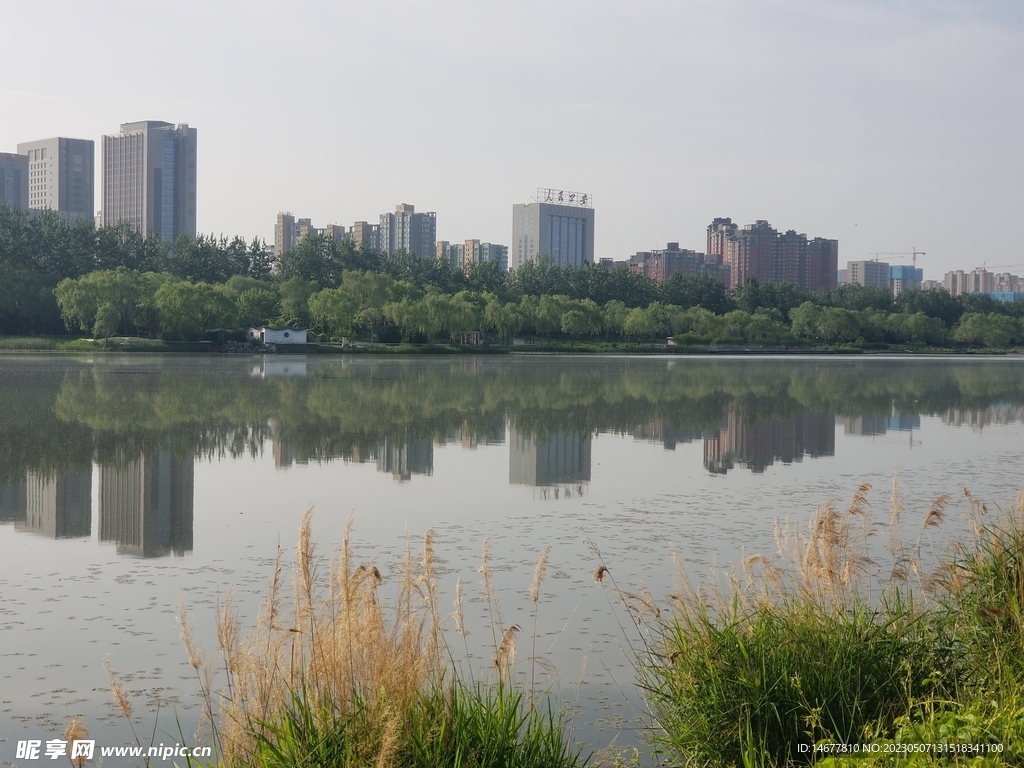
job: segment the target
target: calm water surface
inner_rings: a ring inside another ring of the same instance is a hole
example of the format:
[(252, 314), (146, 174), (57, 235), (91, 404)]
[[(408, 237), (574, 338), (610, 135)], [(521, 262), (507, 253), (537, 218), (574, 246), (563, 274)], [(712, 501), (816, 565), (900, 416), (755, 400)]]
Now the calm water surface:
[[(157, 722), (157, 741), (179, 741), (176, 714), (189, 742), (199, 714), (196, 680), (179, 642), (176, 612), (182, 598), (194, 616), (199, 640), (213, 656), (215, 606), (233, 586), (244, 617), (255, 616), (280, 542), (290, 552), (305, 507), (315, 504), (315, 533), (323, 553), (337, 544), (352, 512), (359, 558), (375, 558), (388, 584), (394, 584), (408, 540), (416, 548), (428, 528), (436, 532), (446, 611), (458, 577), (466, 584), (471, 666), (487, 670), (493, 648), (478, 572), (483, 541), (488, 537), (504, 623), (533, 627), (528, 590), (540, 551), (553, 547), (541, 602), (538, 647), (547, 689), (577, 709), (578, 736), (594, 746), (640, 743), (628, 646), (637, 641), (628, 619), (592, 577), (598, 545), (619, 586), (661, 599), (673, 589), (673, 552), (696, 580), (755, 551), (771, 552), (776, 519), (804, 523), (819, 502), (843, 502), (866, 480), (877, 519), (885, 519), (894, 475), (913, 531), (934, 495), (968, 488), (989, 502), (1009, 502), (1024, 480), (1024, 360), (935, 358), (501, 358), (99, 357), (0, 356), (0, 764), (14, 761), (17, 738), (58, 738), (69, 716), (81, 715), (100, 745), (124, 742), (131, 734), (113, 705), (102, 661), (108, 658), (134, 696), (138, 727), (148, 735)], [(529, 630), (520, 635), (518, 674), (529, 675)]]

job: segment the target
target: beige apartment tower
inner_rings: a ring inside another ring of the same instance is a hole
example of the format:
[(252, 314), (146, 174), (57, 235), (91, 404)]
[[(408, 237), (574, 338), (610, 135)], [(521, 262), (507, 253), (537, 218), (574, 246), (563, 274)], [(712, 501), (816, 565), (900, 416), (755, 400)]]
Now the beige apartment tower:
[(111, 227), (123, 222), (144, 235), (154, 234), (173, 245), (178, 236), (183, 234), (194, 240), (196, 234), (196, 199), (197, 131), (186, 124), (177, 125), (157, 120), (121, 124), (120, 134), (103, 136), (102, 143), (102, 225)]
[(91, 140), (56, 137), (18, 144), (17, 153), (28, 156), (29, 170), (29, 208), (36, 210), (49, 210), (57, 212), (69, 223), (81, 218), (92, 221), (94, 217), (94, 167), (95, 143)]

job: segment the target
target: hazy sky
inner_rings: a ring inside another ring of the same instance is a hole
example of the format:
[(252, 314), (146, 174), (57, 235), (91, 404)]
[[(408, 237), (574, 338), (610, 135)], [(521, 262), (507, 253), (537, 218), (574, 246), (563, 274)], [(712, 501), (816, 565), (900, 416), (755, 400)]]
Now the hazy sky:
[(315, 225), (373, 220), (402, 201), (438, 214), (438, 239), (511, 241), (511, 206), (546, 185), (591, 193), (596, 207), (596, 257), (620, 258), (672, 242), (704, 251), (706, 225), (718, 215), (744, 224), (767, 218), (775, 227), (840, 239), (840, 265), (874, 251), (922, 250), (926, 279), (956, 268), (1024, 263), (1024, 2), (1017, 0), (477, 0), (342, 2), (38, 0), (5, 3), (0, 61), (0, 151), (14, 151), (17, 143), (56, 135), (96, 139), (99, 177), (99, 138), (125, 122), (147, 119), (186, 122), (199, 130), (199, 231), (271, 238), (278, 210), (313, 218)]

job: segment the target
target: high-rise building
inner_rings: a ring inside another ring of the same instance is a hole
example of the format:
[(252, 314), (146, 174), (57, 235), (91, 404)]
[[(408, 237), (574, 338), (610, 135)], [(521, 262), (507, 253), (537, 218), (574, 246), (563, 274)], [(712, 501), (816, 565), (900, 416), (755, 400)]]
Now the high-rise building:
[(461, 269), (463, 263), (464, 253), (464, 244), (441, 240), (436, 242), (435, 251), (436, 259), (440, 262), (446, 263), (451, 269), (456, 270)]
[(290, 213), (279, 212), (275, 226), (275, 255), (279, 257), (288, 252), (293, 248), (297, 242), (297, 234), (294, 215)]
[[(686, 249), (680, 249), (678, 242), (669, 242), (665, 249), (635, 253), (625, 264), (628, 270), (660, 282), (674, 275), (693, 276), (703, 273), (710, 274), (725, 284), (729, 285), (730, 275), (729, 265), (722, 263), (720, 256), (708, 257), (702, 253)], [(611, 268), (616, 267), (613, 261)]]
[(27, 156), (13, 153), (0, 153), (0, 206), (6, 206), (13, 209), (25, 211), (29, 209), (30, 190), (29, 177), (29, 162)]
[(890, 265), (889, 272), (889, 283), (894, 297), (898, 297), (904, 291), (918, 290), (921, 286), (923, 279), (923, 269), (910, 265)]
[(810, 291), (833, 290), (838, 286), (836, 281), (838, 262), (838, 240), (816, 237), (807, 242), (806, 276), (802, 286)]
[(359, 247), (364, 244), (370, 249), (374, 251), (381, 251), (380, 225), (374, 224), (370, 224), (365, 221), (357, 221), (349, 230), (349, 236), (355, 246)]
[(514, 270), (526, 263), (545, 257), (551, 258), (555, 266), (581, 266), (594, 263), (594, 237), (595, 217), (592, 195), (540, 187), (531, 202), (513, 205), (513, 235), (509, 258), (509, 269)]
[(289, 212), (282, 212), (277, 215), (275, 227), (274, 253), (278, 258), (292, 250), (306, 237), (316, 235), (332, 239), (339, 242), (349, 236), (344, 225), (330, 224), (322, 228), (314, 227), (310, 218), (297, 218)]
[[(946, 290), (954, 297), (967, 293), (1015, 293), (1024, 291), (1024, 280), (1010, 273), (992, 273), (983, 267), (967, 272), (960, 270), (952, 271), (945, 274), (943, 284)], [(1001, 300), (1014, 300), (999, 296), (992, 296)]]
[(301, 218), (297, 219), (290, 213), (279, 213), (275, 227), (275, 254), (279, 257), (295, 248), (302, 239), (312, 234), (317, 234), (318, 230), (313, 226), (310, 218)]
[(846, 278), (848, 283), (861, 285), (866, 287), (885, 288), (890, 288), (890, 265), (884, 262), (860, 260), (861, 261), (851, 261), (847, 263)]
[(497, 262), (501, 271), (508, 271), (508, 246), (475, 240), (466, 240), (464, 248), (464, 266), (471, 264), (478, 265), (488, 263)]
[(172, 244), (182, 233), (194, 239), (196, 235), (196, 193), (197, 131), (186, 124), (177, 125), (157, 120), (121, 124), (120, 134), (103, 136), (102, 143), (102, 225), (113, 226), (125, 221), (139, 233), (156, 235)]
[(69, 223), (79, 218), (94, 219), (94, 164), (95, 146), (92, 140), (56, 137), (36, 141), (21, 143), (17, 146), (18, 153), (28, 157), (30, 186), (29, 195), (29, 208), (39, 210), (51, 210), (60, 213)]
[(707, 229), (707, 246), (706, 251), (708, 256), (719, 256), (722, 260), (726, 256), (728, 240), (735, 235), (738, 227), (729, 217), (719, 217), (714, 219)]
[(719, 259), (730, 268), (729, 288), (741, 287), (751, 277), (760, 281), (785, 282), (811, 291), (836, 289), (839, 241), (817, 237), (809, 240), (806, 235), (792, 229), (780, 234), (766, 220), (758, 220), (753, 224), (739, 229), (729, 218), (715, 218), (707, 229), (708, 259)]
[(436, 212), (416, 213), (413, 205), (403, 203), (396, 206), (396, 212), (380, 214), (380, 251), (389, 256), (402, 249), (414, 258), (436, 258)]

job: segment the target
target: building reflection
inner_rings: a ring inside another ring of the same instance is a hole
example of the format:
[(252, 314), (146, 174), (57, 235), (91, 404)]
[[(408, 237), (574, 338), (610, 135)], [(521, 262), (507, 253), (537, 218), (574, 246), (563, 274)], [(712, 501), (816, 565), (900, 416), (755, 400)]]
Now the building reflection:
[(835, 422), (843, 427), (845, 435), (854, 436), (881, 436), (893, 431), (908, 431), (919, 430), (921, 422), (920, 415), (900, 412), (894, 406), (888, 415), (884, 414), (871, 414), (855, 416), (838, 416)]
[(801, 461), (804, 456), (814, 458), (835, 455), (835, 412), (805, 411), (785, 418), (746, 421), (739, 410), (730, 406), (726, 412), (725, 426), (717, 432), (704, 436), (704, 466), (713, 474), (724, 474), (737, 465), (746, 467), (755, 473), (762, 473), (777, 461), (787, 464)]
[(992, 424), (1001, 425), (1015, 424), (1024, 421), (1024, 407), (1011, 404), (997, 404), (986, 408), (966, 409), (950, 406), (942, 417), (943, 424), (950, 426), (968, 426), (972, 428), (981, 429)]
[(413, 474), (433, 475), (433, 442), (429, 439), (411, 439), (406, 436), (402, 439), (386, 438), (378, 444), (376, 451), (376, 471), (390, 473), (395, 481), (402, 482), (410, 480)]
[(143, 557), (158, 557), (170, 554), (181, 555), (193, 549), (194, 457), (176, 457), (169, 440), (162, 450), (148, 451), (130, 458), (126, 457), (113, 464), (99, 464), (99, 539), (117, 544), (117, 553)]
[(674, 428), (666, 426), (661, 418), (656, 418), (650, 422), (629, 432), (636, 441), (640, 441), (652, 443), (659, 443), (667, 450), (674, 450), (679, 443), (687, 444), (703, 438), (706, 431), (700, 427), (690, 426), (683, 426)]
[(6, 524), (25, 521), (27, 513), (27, 484), (24, 480), (20, 482), (12, 483), (0, 488), (0, 524)]
[(435, 441), (437, 445), (442, 446), (449, 444), (460, 444), (464, 450), (476, 450), (480, 445), (489, 446), (499, 446), (505, 444), (506, 434), (506, 425), (503, 418), (490, 429), (483, 429), (475, 428), (467, 421), (463, 421), (462, 425), (457, 427), (453, 426), (447, 428)]
[(92, 467), (84, 469), (69, 467), (57, 472), (45, 472), (29, 471), (24, 482), (9, 484), (0, 491), (0, 523), (12, 523), (17, 531), (34, 533), (51, 538), (67, 538), (88, 537), (91, 533), (92, 505)]
[(582, 486), (590, 482), (591, 476), (591, 455), (592, 437), (590, 432), (556, 430), (542, 434), (521, 432), (513, 425), (509, 431), (510, 458), (509, 471), (509, 483), (514, 484), (542, 487), (565, 486), (570, 494), (572, 486), (577, 486), (577, 493), (582, 493)]

